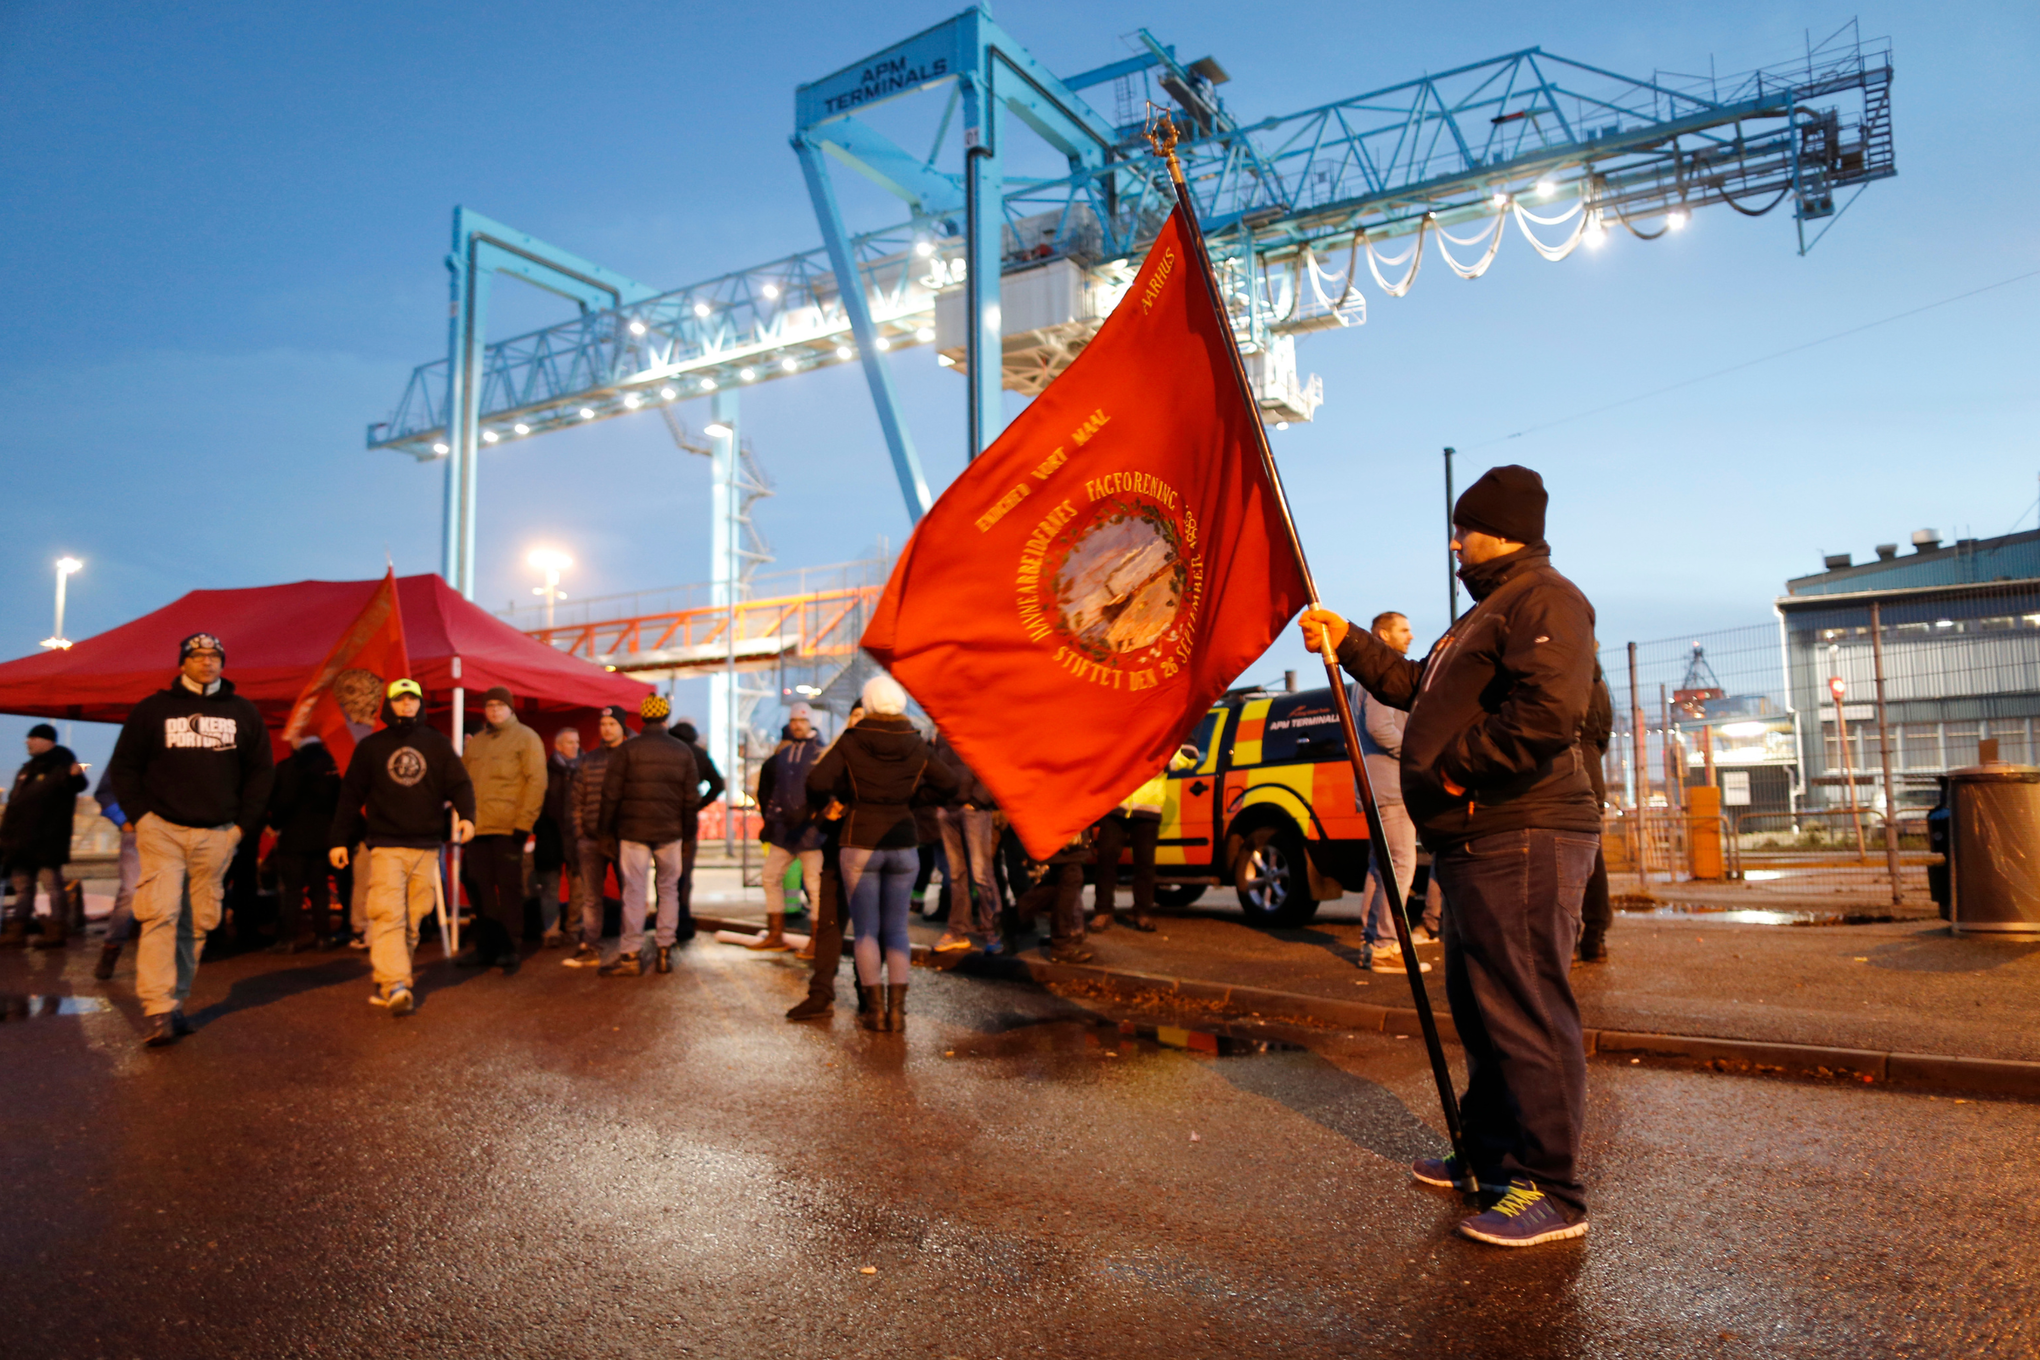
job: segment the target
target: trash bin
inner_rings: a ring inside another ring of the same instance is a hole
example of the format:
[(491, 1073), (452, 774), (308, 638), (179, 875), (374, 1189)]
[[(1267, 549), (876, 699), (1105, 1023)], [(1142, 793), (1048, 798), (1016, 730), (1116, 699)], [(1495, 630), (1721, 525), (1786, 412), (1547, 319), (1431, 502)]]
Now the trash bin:
[(1949, 772), (1946, 779), (1948, 888), (1947, 916), (1955, 933), (2040, 935), (2040, 768), (1996, 762)]

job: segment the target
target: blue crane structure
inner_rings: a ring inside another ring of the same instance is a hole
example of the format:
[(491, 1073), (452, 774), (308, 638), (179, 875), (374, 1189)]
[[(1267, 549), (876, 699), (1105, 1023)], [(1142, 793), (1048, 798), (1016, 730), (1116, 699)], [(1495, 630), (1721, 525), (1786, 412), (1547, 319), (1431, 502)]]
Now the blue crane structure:
[[(930, 494), (891, 380), (886, 352), (927, 343), (967, 377), (971, 457), (998, 434), (1001, 388), (1036, 393), (1076, 354), (1114, 304), (1172, 205), (1167, 177), (1139, 137), (1142, 106), (1159, 95), (1191, 128), (1179, 149), (1265, 417), (1309, 420), (1322, 393), (1294, 369), (1295, 337), (1364, 320), (1357, 274), (1363, 265), (1391, 297), (1408, 292), (1429, 245), (1462, 277), (1477, 277), (1496, 256), (1510, 218), (1543, 256), (1554, 260), (1618, 227), (1648, 240), (1683, 225), (1693, 209), (1718, 203), (1756, 217), (1790, 200), (1803, 254), (1851, 201), (1839, 197), (1894, 174), (1888, 42), (1863, 42), (1852, 24), (1788, 64), (1739, 77), (1625, 76), (1531, 48), (1285, 115), (1241, 122), (1216, 91), (1229, 77), (1211, 57), (1188, 63), (1143, 30), (1131, 57), (1058, 79), (976, 7), (797, 90), (793, 144), (823, 231), (821, 247), (659, 293), (457, 208), (449, 358), (416, 368), (391, 418), (368, 427), (368, 446), (448, 459), (445, 576), (472, 596), (474, 469), (483, 446), (713, 394), (715, 431), (733, 447), (741, 387), (844, 362), (863, 366), (910, 519), (926, 511)], [(577, 318), (506, 340), (483, 343), (487, 277), (497, 271), (524, 278), (579, 302)], [(846, 165), (906, 202), (907, 220), (857, 233), (844, 221), (829, 162)], [(949, 96), (930, 155), (909, 151), (870, 121), (879, 106), (945, 88)], [(1037, 136), (1068, 171), (1051, 179), (1006, 174), (1013, 123)], [(1109, 119), (1083, 97), (1108, 86), (1116, 99)], [(1469, 263), (1452, 256), (1451, 245), (1483, 252)], [(1396, 257), (1375, 247), (1409, 237)], [(1530, 224), (1566, 233), (1549, 243)]]

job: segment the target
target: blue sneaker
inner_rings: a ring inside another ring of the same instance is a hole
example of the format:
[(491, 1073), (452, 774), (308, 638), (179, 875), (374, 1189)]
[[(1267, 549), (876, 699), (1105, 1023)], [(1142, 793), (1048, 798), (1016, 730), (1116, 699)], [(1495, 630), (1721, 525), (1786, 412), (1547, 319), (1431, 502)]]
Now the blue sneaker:
[[(1428, 1157), (1416, 1159), (1411, 1165), (1412, 1177), (1423, 1184), (1445, 1188), (1458, 1188), (1465, 1176), (1455, 1154), (1442, 1158)], [(1505, 1183), (1483, 1183), (1481, 1188), (1499, 1193), (1507, 1188)]]
[(1503, 1198), (1487, 1211), (1463, 1221), (1459, 1226), (1460, 1233), (1473, 1239), (1504, 1247), (1524, 1247), (1586, 1235), (1589, 1225), (1585, 1218), (1570, 1223), (1558, 1206), (1530, 1181), (1519, 1178), (1511, 1181)]

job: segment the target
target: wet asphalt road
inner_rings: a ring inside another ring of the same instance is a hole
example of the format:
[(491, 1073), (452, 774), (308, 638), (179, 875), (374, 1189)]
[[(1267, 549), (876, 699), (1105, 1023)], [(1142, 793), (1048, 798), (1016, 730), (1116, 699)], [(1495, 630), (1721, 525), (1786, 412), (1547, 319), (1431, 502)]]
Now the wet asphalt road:
[(792, 964), (699, 942), (669, 978), (599, 979), (540, 956), (513, 979), (428, 968), (421, 1012), (397, 1022), (364, 1004), (367, 970), (357, 955), (250, 956), (208, 963), (192, 1003), (199, 1034), (167, 1052), (142, 1051), (127, 962), (112, 985), (89, 980), (89, 954), (0, 956), (0, 991), (109, 996), (112, 1010), (0, 1023), (0, 1354), (26, 1357), (321, 1356), (1744, 1356), (2025, 1355), (2040, 1349), (2034, 1249), (2040, 1107), (1600, 1062), (1591, 1065), (1589, 1177), (1596, 1226), (1586, 1239), (1513, 1254), (1454, 1238), (1455, 1200), (1410, 1184), (1406, 1160), (1444, 1146), (1418, 1041), (1321, 1033), (1306, 1051), (1214, 1059), (1117, 1039), (1087, 1008), (1033, 989), (916, 972), (906, 1038), (863, 1034), (842, 1005), (832, 1026), (785, 1024), (779, 1014), (800, 992)]

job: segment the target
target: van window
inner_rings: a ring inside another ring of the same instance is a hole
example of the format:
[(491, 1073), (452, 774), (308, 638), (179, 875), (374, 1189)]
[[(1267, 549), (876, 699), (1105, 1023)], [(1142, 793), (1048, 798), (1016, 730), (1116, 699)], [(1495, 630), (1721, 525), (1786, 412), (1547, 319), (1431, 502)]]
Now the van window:
[(1318, 690), (1277, 697), (1271, 701), (1264, 727), (1262, 742), (1262, 764), (1270, 764), (1338, 758), (1345, 756), (1345, 743), (1330, 690)]
[(1188, 737), (1184, 738), (1184, 744), (1196, 747), (1196, 766), (1202, 768), (1207, 762), (1214, 732), (1221, 713), (1218, 709), (1207, 712), (1199, 724)]

